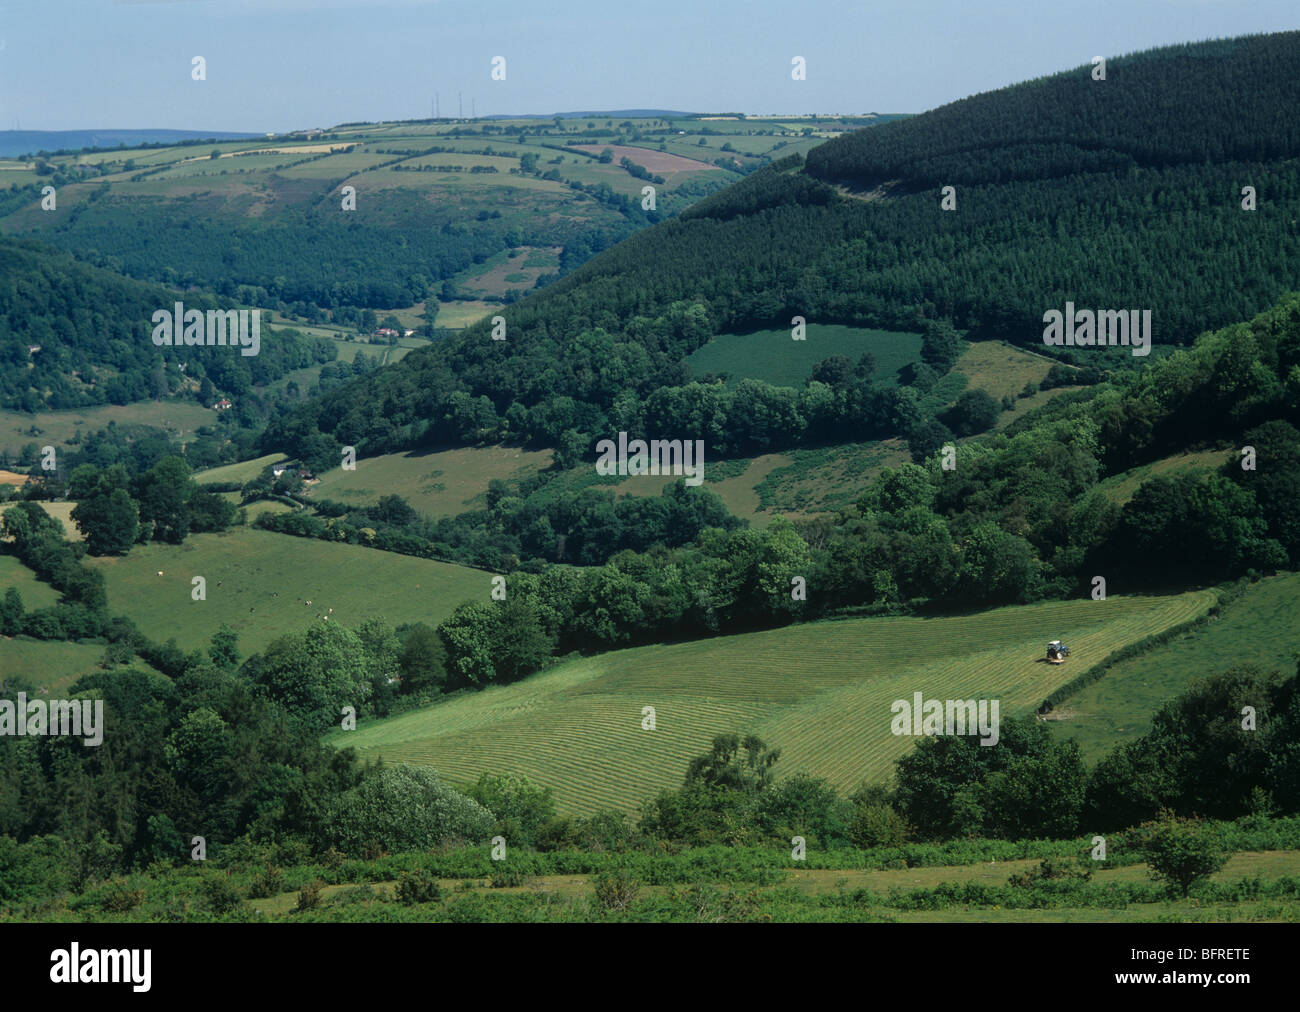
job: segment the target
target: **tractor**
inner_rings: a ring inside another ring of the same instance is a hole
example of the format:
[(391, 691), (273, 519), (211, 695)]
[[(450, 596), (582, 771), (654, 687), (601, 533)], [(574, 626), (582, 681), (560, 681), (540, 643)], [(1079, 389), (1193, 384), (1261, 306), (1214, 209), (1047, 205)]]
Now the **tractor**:
[(1046, 658), (1047, 662), (1056, 664), (1063, 663), (1070, 653), (1070, 649), (1059, 640), (1050, 641), (1047, 647)]

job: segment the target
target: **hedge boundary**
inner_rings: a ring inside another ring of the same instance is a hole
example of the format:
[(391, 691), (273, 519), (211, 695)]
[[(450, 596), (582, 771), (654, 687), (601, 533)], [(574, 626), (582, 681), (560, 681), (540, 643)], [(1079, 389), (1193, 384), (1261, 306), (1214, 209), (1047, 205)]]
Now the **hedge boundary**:
[(1206, 623), (1211, 619), (1219, 616), (1224, 608), (1244, 594), (1253, 581), (1244, 577), (1232, 584), (1223, 584), (1216, 588), (1218, 599), (1198, 616), (1113, 651), (1096, 664), (1050, 693), (1040, 704), (1035, 711), (1039, 716), (1049, 713), (1059, 704), (1086, 687), (1098, 681), (1117, 663), (1143, 654)]

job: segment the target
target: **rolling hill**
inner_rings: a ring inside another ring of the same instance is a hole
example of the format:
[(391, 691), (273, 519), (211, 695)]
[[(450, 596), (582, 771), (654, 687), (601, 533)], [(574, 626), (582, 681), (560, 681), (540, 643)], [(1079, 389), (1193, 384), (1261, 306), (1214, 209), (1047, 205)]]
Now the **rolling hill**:
[(1196, 680), (1239, 666), (1252, 665), (1282, 672), (1293, 671), (1300, 648), (1300, 636), (1290, 618), (1300, 603), (1300, 574), (1288, 573), (1260, 580), (1233, 602), (1229, 603), (1215, 619), (1145, 653), (1122, 661), (1111, 667), (1103, 678), (1060, 702), (1050, 715), (1055, 733), (1078, 741), (1086, 760), (1093, 763), (1118, 745), (1135, 740), (1150, 729), (1152, 716), (1159, 707), (1183, 692)]
[[(889, 782), (894, 761), (911, 747), (914, 739), (890, 735), (890, 702), (922, 691), (925, 698), (998, 698), (1003, 718), (1032, 711), (1046, 694), (1119, 647), (1195, 617), (1216, 600), (1213, 591), (1196, 591), (1174, 596), (1048, 603), (949, 618), (877, 618), (820, 623), (697, 642), (638, 648), (572, 661), (516, 684), (496, 687), (331, 736), (333, 745), (355, 747), (363, 757), (431, 766), (451, 781), (472, 781), (484, 772), (517, 772), (553, 789), (560, 811), (587, 815), (601, 808), (632, 809), (659, 789), (679, 785), (689, 759), (706, 751), (714, 734), (749, 731), (782, 748), (781, 773), (807, 771), (849, 791), (864, 781)], [(1040, 662), (1046, 639), (1065, 638), (1074, 651), (1071, 661), (1059, 668)], [(642, 707), (655, 707), (656, 730), (642, 730)]]
[[(241, 653), (260, 651), (276, 637), (327, 619), (355, 629), (367, 618), (382, 617), (391, 625), (409, 621), (436, 625), (464, 600), (485, 596), (490, 588), (489, 575), (472, 569), (350, 545), (304, 540), (247, 528), (237, 528), (225, 533), (195, 535), (179, 546), (156, 544), (135, 547), (128, 556), (93, 558), (92, 565), (106, 575), (110, 610), (129, 616), (150, 639), (161, 642), (174, 637), (183, 650), (204, 649), (223, 623), (238, 633)], [(206, 601), (191, 600), (191, 580), (198, 575), (207, 581)]]
[[(630, 410), (614, 401), (628, 387), (645, 403), (663, 389), (704, 398), (683, 376), (680, 363), (726, 335), (786, 328), (794, 315), (815, 323), (907, 331), (944, 318), (972, 340), (995, 338), (1101, 370), (1127, 370), (1144, 364), (1123, 348), (1044, 348), (1043, 313), (1071, 301), (1080, 307), (1148, 307), (1153, 313), (1156, 356), (1188, 344), (1206, 329), (1250, 318), (1300, 284), (1300, 136), (1282, 111), (1300, 99), (1300, 33), (1290, 32), (1147, 51), (1113, 61), (1108, 79), (1099, 83), (1086, 66), (836, 138), (773, 162), (672, 218), (637, 233), (503, 312), (510, 339), (493, 342), (485, 322), (408, 356), (397, 366), (329, 393), (301, 413), (343, 442), (369, 444), (372, 452), (403, 449), (448, 436), (441, 422), (456, 396), (482, 397), (523, 436), (553, 446), (566, 426), (596, 438), (625, 426)], [(907, 434), (878, 424), (873, 404), (833, 427), (838, 440)], [(761, 451), (827, 438), (783, 423), (753, 441)], [(961, 156), (956, 210), (942, 209), (938, 181)], [(983, 138), (977, 155), (941, 140), (955, 121), (954, 135)], [(1250, 179), (1258, 194), (1254, 211), (1243, 208), (1242, 188)], [(989, 141), (1011, 122), (1018, 124), (1007, 143)], [(1236, 107), (1251, 102), (1248, 128), (1237, 122)], [(736, 449), (715, 436), (715, 455)]]

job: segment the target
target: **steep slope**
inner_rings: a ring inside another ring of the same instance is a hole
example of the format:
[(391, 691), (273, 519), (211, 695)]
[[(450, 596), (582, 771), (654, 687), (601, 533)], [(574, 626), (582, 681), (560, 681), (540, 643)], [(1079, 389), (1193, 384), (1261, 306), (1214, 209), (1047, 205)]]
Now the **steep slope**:
[[(610, 653), (569, 663), (516, 684), (494, 688), (334, 736), (335, 744), (354, 747), (364, 757), (432, 766), (449, 779), (472, 781), (484, 772), (519, 772), (553, 788), (561, 811), (587, 815), (601, 808), (633, 809), (660, 788), (679, 786), (690, 758), (707, 749), (711, 736), (742, 728), (783, 749), (782, 768), (828, 778), (838, 789), (851, 790), (864, 780), (887, 783), (895, 761), (912, 747), (916, 739), (891, 734), (891, 701), (921, 692), (926, 699), (999, 699), (1001, 719), (1030, 712), (1047, 692), (1122, 645), (1194, 618), (1214, 601), (1214, 592), (1198, 591), (1175, 596), (1048, 603), (943, 619), (895, 618), (853, 620)], [(1044, 628), (1069, 639), (1079, 666), (1055, 668), (1040, 662)], [(642, 729), (642, 706), (656, 707), (656, 729)]]
[[(1094, 81), (1087, 66), (846, 136), (775, 163), (667, 221), (621, 242), (541, 292), (503, 311), (509, 339), (494, 342), (485, 323), (438, 347), (418, 350), (397, 367), (327, 396), (309, 418), (345, 441), (366, 440), (391, 449), (423, 440), (461, 440), (451, 399), (482, 396), (488, 422), (554, 446), (567, 428), (585, 434), (649, 422), (616, 399), (648, 400), (656, 390), (685, 384), (680, 362), (716, 334), (765, 325), (788, 327), (792, 317), (913, 331), (921, 320), (944, 316), (976, 337), (998, 337), (1042, 350), (1043, 313), (1071, 301), (1081, 308), (1152, 309), (1155, 349), (1189, 343), (1206, 329), (1251, 317), (1300, 284), (1300, 131), (1289, 112), (1300, 100), (1300, 32), (1158, 49), (1110, 61), (1106, 81)], [(1082, 349), (1063, 352), (1077, 361), (1119, 367), (1142, 363), (1123, 350)], [(956, 211), (941, 210), (939, 185), (956, 185)], [(839, 438), (862, 438), (872, 427), (832, 426)], [(1258, 210), (1243, 210), (1242, 188), (1255, 187)]]
[[(151, 342), (152, 314), (182, 301), (188, 310), (234, 306), (233, 302), (201, 293), (177, 291), (123, 277), (112, 271), (82, 263), (67, 254), (30, 240), (0, 240), (0, 409), (29, 411), (127, 403), (174, 393), (188, 380), (193, 386), (206, 374), (220, 390), (234, 392), (272, 381), (295, 369), (331, 360), (338, 354), (331, 343), (287, 332), (262, 331), (263, 340), (257, 356), (242, 356), (237, 350), (219, 347), (187, 347), (179, 357), (174, 349), (161, 349)], [(178, 367), (178, 361), (187, 361), (185, 374)]]

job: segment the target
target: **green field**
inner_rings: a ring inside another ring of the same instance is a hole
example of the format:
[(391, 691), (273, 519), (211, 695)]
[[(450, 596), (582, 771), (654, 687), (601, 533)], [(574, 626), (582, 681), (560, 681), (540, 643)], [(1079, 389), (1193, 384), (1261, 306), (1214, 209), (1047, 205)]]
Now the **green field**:
[(451, 329), (463, 329), (500, 311), (499, 305), (476, 300), (450, 302), (441, 304), (435, 322), (436, 326)]
[(785, 515), (809, 516), (819, 512), (833, 511), (852, 506), (884, 467), (897, 467), (911, 458), (903, 439), (889, 439), (881, 441), (814, 449), (794, 449), (784, 458), (785, 462), (771, 469), (754, 487), (762, 516)]
[(198, 427), (212, 424), (217, 413), (190, 400), (146, 401), (124, 406), (110, 405), (66, 411), (27, 413), (0, 410), (0, 451), (16, 454), (29, 442), (38, 446), (66, 444), (78, 431), (84, 436), (106, 427), (112, 420), (121, 425), (149, 425), (175, 433), (184, 432), (192, 434)]
[(1078, 741), (1087, 761), (1094, 762), (1118, 745), (1135, 739), (1149, 731), (1152, 714), (1164, 703), (1186, 690), (1193, 681), (1248, 663), (1289, 674), (1296, 670), (1296, 654), (1300, 649), (1300, 630), (1294, 618), (1300, 608), (1300, 574), (1286, 574), (1261, 580), (1239, 598), (1226, 605), (1218, 617), (1145, 654), (1117, 663), (1101, 679), (1060, 703), (1052, 714), (1054, 731)]
[(96, 671), (105, 649), (102, 645), (57, 641), (40, 641), (22, 637), (12, 638), (0, 637), (0, 680), (19, 675), (40, 687), (47, 688), (53, 693), (65, 689), (83, 675)]
[[(334, 744), (356, 747), (363, 757), (429, 765), (453, 781), (471, 781), (483, 772), (518, 772), (554, 789), (558, 810), (583, 815), (602, 808), (632, 809), (659, 789), (679, 784), (690, 758), (706, 751), (714, 734), (730, 731), (752, 732), (782, 749), (782, 774), (806, 770), (848, 790), (865, 780), (885, 782), (913, 739), (890, 734), (891, 702), (919, 691), (928, 699), (998, 698), (1003, 717), (1030, 712), (1050, 691), (1117, 648), (1204, 613), (1217, 597), (1211, 590), (1169, 596), (1043, 603), (951, 618), (880, 618), (825, 622), (682, 644), (642, 647), (572, 661), (513, 685), (499, 686), (332, 736)], [(1074, 652), (1071, 664), (1057, 667), (1040, 663), (1045, 639), (1067, 638)], [(641, 730), (642, 707), (656, 707), (657, 729)]]
[[(475, 264), (455, 277), (458, 292), (469, 297), (501, 296), (510, 290), (522, 294), (531, 289), (541, 274), (556, 271), (559, 266), (560, 247), (548, 248), (522, 247), (508, 251), (502, 251), (490, 257), (482, 264)], [(440, 313), (438, 323), (443, 323)]]
[[(71, 541), (78, 541), (83, 540), (83, 536), (71, 518), (71, 513), (78, 503), (64, 500), (62, 501), (43, 501), (38, 504), (51, 517), (60, 521), (64, 529), (64, 536)], [(0, 512), (4, 511), (0, 507)]]
[(1000, 401), (1005, 396), (1016, 397), (1028, 383), (1038, 384), (1045, 378), (1053, 363), (1043, 356), (1033, 354), (998, 341), (970, 343), (954, 368), (968, 377), (967, 388), (984, 390)]
[(889, 384), (895, 383), (898, 369), (919, 359), (921, 340), (919, 335), (846, 326), (809, 323), (806, 328), (806, 340), (794, 341), (789, 328), (754, 331), (749, 333), (720, 335), (686, 358), (694, 377), (727, 373), (729, 387), (748, 377), (783, 386), (802, 386), (816, 364), (833, 355), (844, 355), (854, 364), (868, 351), (876, 358), (878, 383)]
[(434, 451), (416, 451), (357, 459), (355, 471), (347, 471), (337, 468), (324, 474), (310, 492), (314, 499), (331, 499), (359, 505), (373, 503), (384, 495), (395, 494), (402, 496), (419, 512), (433, 517), (459, 514), (469, 509), (485, 495), (490, 481), (537, 472), (550, 466), (552, 451), (528, 451), (513, 447), (498, 446), (483, 448), (466, 447)]
[(740, 475), (709, 483), (708, 487), (720, 496), (734, 515), (749, 519), (753, 525), (762, 528), (770, 524), (777, 514), (761, 510), (762, 499), (759, 490), (760, 485), (775, 471), (792, 463), (792, 457), (779, 453), (761, 455), (747, 462), (746, 468)]
[[(902, 440), (890, 440), (834, 447), (763, 454), (749, 459), (706, 461), (703, 487), (718, 494), (732, 513), (763, 529), (777, 516), (806, 517), (851, 506), (885, 466), (895, 467), (911, 459)], [(614, 477), (598, 477), (590, 467), (578, 467), (556, 477), (548, 488), (557, 492), (573, 492), (590, 487), (607, 488), (617, 496), (658, 496), (679, 479), (672, 475), (649, 475)]]
[(1188, 452), (1173, 455), (1105, 479), (1099, 483), (1099, 489), (1118, 505), (1126, 504), (1136, 493), (1143, 482), (1159, 476), (1168, 477), (1176, 473), (1200, 469), (1216, 470), (1230, 459), (1240, 460), (1236, 450), (1223, 449)]
[(196, 472), (192, 475), (198, 483), (215, 483), (236, 482), (245, 483), (257, 477), (264, 468), (287, 459), (283, 454), (273, 453), (257, 458)]
[[(153, 544), (135, 547), (127, 557), (89, 559), (90, 564), (106, 574), (110, 612), (128, 615), (147, 636), (159, 642), (174, 637), (183, 649), (204, 648), (223, 622), (238, 632), (240, 651), (245, 655), (261, 649), (278, 636), (303, 630), (322, 616), (353, 629), (369, 617), (383, 617), (390, 625), (420, 621), (436, 625), (464, 600), (489, 594), (490, 575), (473, 569), (361, 547), (287, 536), (248, 528), (236, 528), (227, 533), (193, 535), (180, 546)], [(191, 577), (204, 576), (208, 587), (206, 601), (191, 601)]]
[(997, 431), (1005, 428), (1030, 411), (1042, 406), (1058, 396), (1080, 390), (1085, 388), (1081, 386), (1063, 386), (1037, 392), (1027, 398), (1016, 398), (1014, 409), (1001, 413), (992, 430)]
[[(35, 574), (14, 557), (6, 554), (0, 554), (0, 596), (11, 587), (18, 590), (22, 597), (25, 610), (30, 611), (52, 606), (57, 603), (61, 596), (59, 592), (36, 578)], [(0, 507), (1, 514), (5, 507)]]

